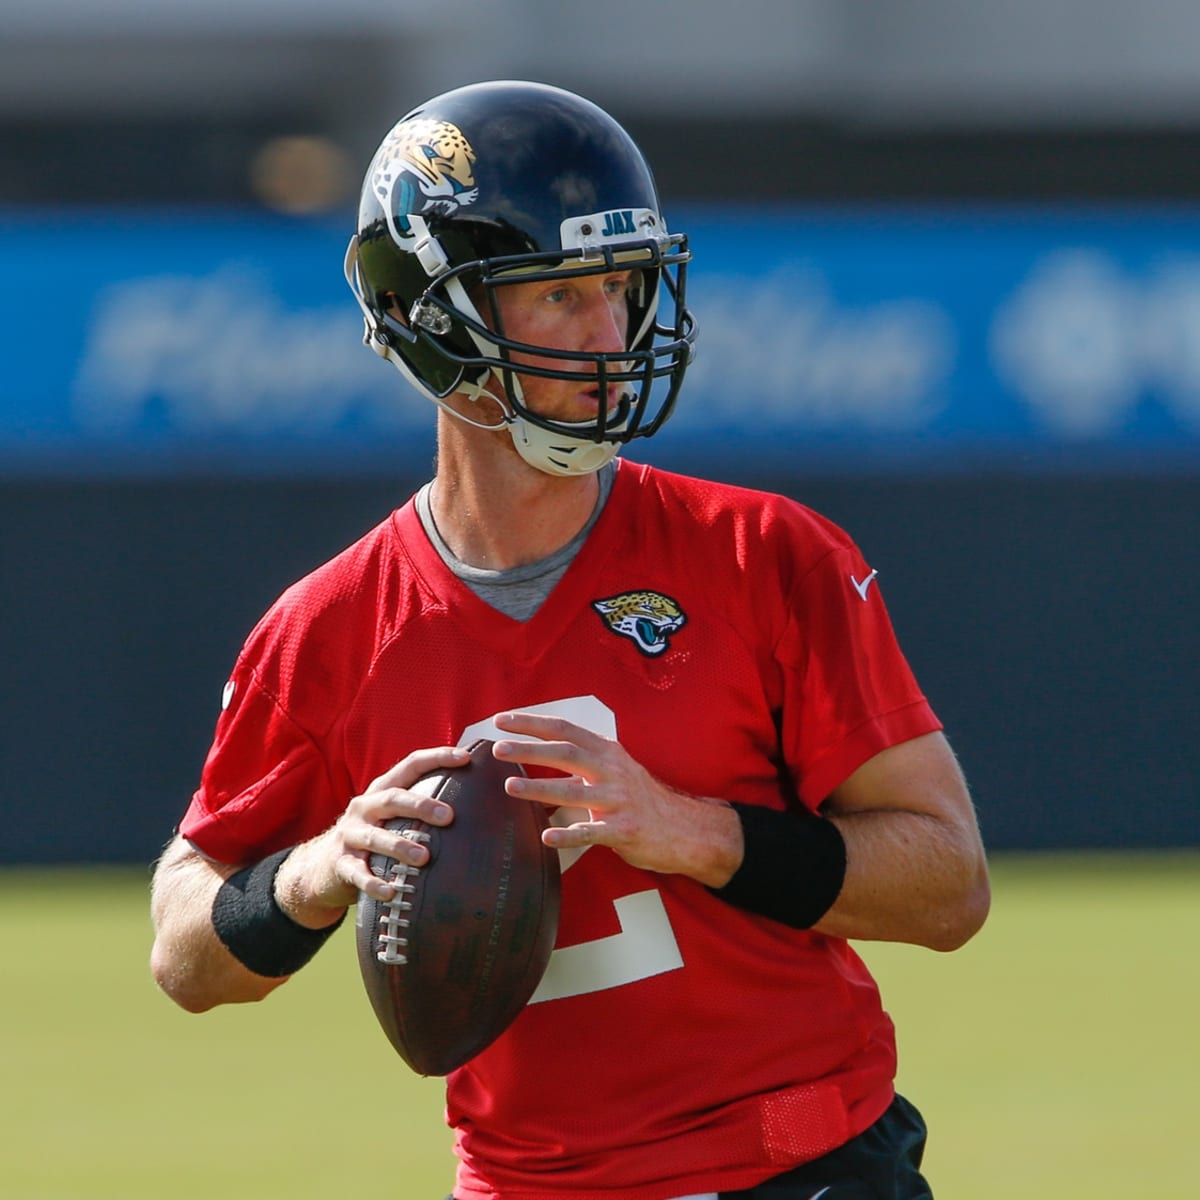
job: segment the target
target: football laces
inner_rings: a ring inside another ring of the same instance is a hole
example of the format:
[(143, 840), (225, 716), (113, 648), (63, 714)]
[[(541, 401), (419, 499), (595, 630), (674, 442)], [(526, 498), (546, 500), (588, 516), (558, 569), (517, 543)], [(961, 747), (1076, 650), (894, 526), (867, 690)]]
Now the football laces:
[[(381, 876), (396, 888), (395, 896), (389, 901), (381, 901), (376, 938), (376, 959), (387, 965), (407, 965), (408, 931), (411, 923), (408, 914), (414, 908), (410, 898), (415, 892), (415, 877), (420, 875), (420, 868), (391, 859), (388, 869)], [(411, 828), (403, 831), (402, 836), (411, 841), (428, 844), (432, 838), (428, 832)]]

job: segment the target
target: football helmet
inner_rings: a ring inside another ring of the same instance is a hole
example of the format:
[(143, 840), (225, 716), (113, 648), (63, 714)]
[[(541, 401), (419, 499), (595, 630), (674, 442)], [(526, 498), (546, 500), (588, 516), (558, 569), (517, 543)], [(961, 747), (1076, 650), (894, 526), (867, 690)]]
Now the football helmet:
[[(363, 181), (357, 229), (346, 254), (346, 277), (364, 313), (366, 345), (394, 364), (417, 389), (457, 417), (483, 428), (507, 427), (521, 456), (549, 474), (572, 475), (596, 471), (632, 439), (654, 435), (670, 415), (694, 347), (697, 326), (686, 304), (687, 236), (667, 232), (649, 165), (626, 131), (602, 109), (570, 92), (533, 82), (499, 81), (466, 86), (436, 97), (405, 115), (382, 140)], [(494, 292), (508, 284), (554, 280), (630, 270), (628, 345), (619, 353), (590, 353), (533, 345), (506, 337)], [(599, 397), (620, 396), (587, 422), (555, 421), (530, 410), (523, 398), (522, 376), (595, 381)], [(446, 402), (455, 393), (494, 399), (503, 415), (490, 423)], [(525, 356), (535, 356), (549, 365), (530, 365)]]

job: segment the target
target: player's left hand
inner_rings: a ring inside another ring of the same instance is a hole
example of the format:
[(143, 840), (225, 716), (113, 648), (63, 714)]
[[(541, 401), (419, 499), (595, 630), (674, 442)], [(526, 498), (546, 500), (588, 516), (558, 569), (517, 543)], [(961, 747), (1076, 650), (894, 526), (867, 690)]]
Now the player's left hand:
[(499, 715), (494, 719), (499, 730), (538, 741), (502, 740), (495, 743), (493, 754), (502, 761), (558, 771), (562, 775), (543, 778), (514, 777), (505, 782), (508, 793), (557, 808), (586, 810), (587, 817), (562, 826), (552, 826), (543, 833), (543, 843), (557, 849), (608, 846), (632, 866), (661, 873), (682, 874), (714, 887), (725, 884), (742, 859), (741, 830), (736, 814), (723, 801), (681, 792), (657, 780), (616, 741), (559, 717), (517, 712)]

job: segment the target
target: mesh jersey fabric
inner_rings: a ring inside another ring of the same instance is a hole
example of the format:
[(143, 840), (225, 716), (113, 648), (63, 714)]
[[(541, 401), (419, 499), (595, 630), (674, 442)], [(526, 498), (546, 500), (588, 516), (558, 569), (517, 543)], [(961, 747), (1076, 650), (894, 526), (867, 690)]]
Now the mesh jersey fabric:
[[(832, 523), (784, 497), (693, 479), (624, 461), (592, 534), (545, 603), (529, 620), (517, 622), (485, 604), (452, 574), (428, 541), (410, 502), (349, 549), (286, 591), (249, 636), (231, 675), (232, 693), (180, 832), (203, 852), (224, 863), (251, 861), (328, 828), (351, 798), (413, 748), (457, 741), (466, 727), (500, 712), (588, 694), (613, 714), (618, 739), (653, 775), (684, 791), (780, 808), (801, 803), (814, 810), (836, 785), (885, 747), (941, 728), (898, 647), (878, 586), (859, 590), (869, 571), (853, 541)], [(561, 930), (543, 988), (501, 1039), (447, 1080), (447, 1111), (460, 1161), (455, 1193), (463, 1200), (656, 1199), (693, 1192), (746, 1187), (841, 1144), (870, 1125), (892, 1101), (895, 1058), (893, 1030), (867, 969), (847, 943), (733, 909), (693, 880), (637, 870), (602, 846), (564, 862)]]

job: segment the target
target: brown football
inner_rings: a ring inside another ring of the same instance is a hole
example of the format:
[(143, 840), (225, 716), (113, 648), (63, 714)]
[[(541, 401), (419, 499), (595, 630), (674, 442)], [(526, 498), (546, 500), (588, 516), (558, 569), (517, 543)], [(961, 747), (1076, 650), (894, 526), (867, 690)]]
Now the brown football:
[(360, 893), (355, 923), (358, 957), (363, 983), (379, 1023), (400, 1056), (421, 1075), (444, 1075), (458, 1068), (492, 1043), (513, 1022), (539, 985), (554, 945), (561, 899), (558, 854), (542, 845), (541, 833), (549, 821), (543, 806), (507, 795), (504, 779), (523, 772), (519, 765), (501, 763), (492, 756), (490, 740), (473, 742), (469, 764), (425, 775), (412, 789), (444, 799), (456, 812), (451, 826), (437, 827), (405, 817), (388, 822), (389, 826), (429, 845), (430, 860), (423, 868), (408, 867), (385, 855), (372, 854), (369, 868), (378, 876), (399, 882), (396, 899), (386, 903)]

